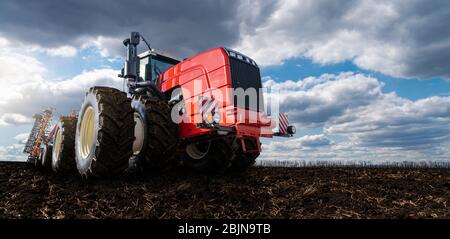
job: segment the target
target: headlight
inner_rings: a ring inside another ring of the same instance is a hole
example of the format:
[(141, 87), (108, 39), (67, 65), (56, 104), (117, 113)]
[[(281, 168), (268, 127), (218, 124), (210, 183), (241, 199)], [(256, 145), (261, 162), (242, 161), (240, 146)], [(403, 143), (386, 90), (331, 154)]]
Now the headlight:
[(205, 123), (210, 124), (216, 123), (214, 124), (216, 124), (220, 122), (220, 115), (218, 113), (212, 112), (208, 112), (206, 116), (205, 118), (204, 116), (204, 119)]
[(205, 123), (210, 124), (212, 124), (214, 122), (213, 115), (211, 112), (208, 112), (206, 116), (205, 118), (204, 116), (204, 119)]
[(214, 113), (213, 115), (213, 119), (216, 124), (220, 123), (220, 117), (219, 113)]
[(287, 133), (292, 135), (296, 133), (296, 129), (295, 126), (291, 125), (287, 127)]

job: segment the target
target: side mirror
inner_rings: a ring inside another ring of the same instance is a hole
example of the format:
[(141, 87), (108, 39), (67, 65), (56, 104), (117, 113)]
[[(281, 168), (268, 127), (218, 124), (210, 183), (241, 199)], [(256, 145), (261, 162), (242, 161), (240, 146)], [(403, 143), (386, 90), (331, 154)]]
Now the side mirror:
[(122, 67), (121, 72), (119, 75), (118, 73), (118, 77), (123, 78), (124, 78), (124, 68), (123, 69)]
[(129, 39), (130, 39), (130, 44), (134, 45), (138, 45), (140, 43), (140, 39), (141, 37), (139, 33), (140, 32), (131, 32), (131, 35)]
[(136, 46), (140, 43), (140, 34), (137, 32), (131, 32), (131, 34), (130, 38), (126, 38), (123, 42), (124, 46), (128, 47), (128, 45), (131, 45), (129, 44)]

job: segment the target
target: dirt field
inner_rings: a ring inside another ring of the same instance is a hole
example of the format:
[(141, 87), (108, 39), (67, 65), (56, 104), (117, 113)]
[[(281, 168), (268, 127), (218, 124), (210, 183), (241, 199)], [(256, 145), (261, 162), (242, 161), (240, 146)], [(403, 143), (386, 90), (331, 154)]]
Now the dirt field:
[(109, 181), (93, 181), (86, 185), (78, 177), (62, 178), (49, 173), (37, 171), (26, 164), (12, 163), (0, 163), (0, 218), (450, 218), (450, 170), (424, 169), (420, 170), (370, 169), (320, 169), (268, 168), (256, 167), (243, 175), (212, 176), (199, 175), (184, 171), (180, 171), (140, 178), (126, 178)]

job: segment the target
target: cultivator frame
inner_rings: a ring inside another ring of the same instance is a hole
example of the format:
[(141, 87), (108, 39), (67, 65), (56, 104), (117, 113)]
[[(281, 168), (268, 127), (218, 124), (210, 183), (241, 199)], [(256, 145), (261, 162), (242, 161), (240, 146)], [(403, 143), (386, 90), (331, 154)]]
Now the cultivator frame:
[(28, 161), (35, 162), (38, 158), (41, 153), (41, 144), (43, 143), (45, 144), (49, 141), (47, 140), (49, 135), (54, 130), (50, 131), (48, 130), (53, 116), (54, 109), (48, 108), (44, 110), (39, 114), (34, 114), (35, 121), (33, 125), (32, 131), (31, 131), (24, 148), (24, 153), (28, 153)]

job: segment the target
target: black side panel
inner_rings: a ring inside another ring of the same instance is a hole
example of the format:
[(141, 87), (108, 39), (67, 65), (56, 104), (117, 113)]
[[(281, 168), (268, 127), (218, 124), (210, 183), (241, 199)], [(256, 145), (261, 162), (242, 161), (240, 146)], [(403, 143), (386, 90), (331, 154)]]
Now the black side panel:
[[(232, 79), (232, 84), (234, 89), (242, 88), (243, 90), (247, 90), (250, 88), (254, 88), (258, 92), (259, 92), (262, 87), (261, 78), (259, 68), (244, 61), (235, 58), (229, 57)], [(253, 106), (249, 104), (249, 100), (246, 96), (245, 105), (238, 105), (239, 103), (236, 96), (234, 98), (234, 105), (243, 108), (250, 110), (257, 111), (264, 111), (263, 107), (257, 107), (262, 104), (262, 95), (258, 93), (257, 99), (257, 104)]]

